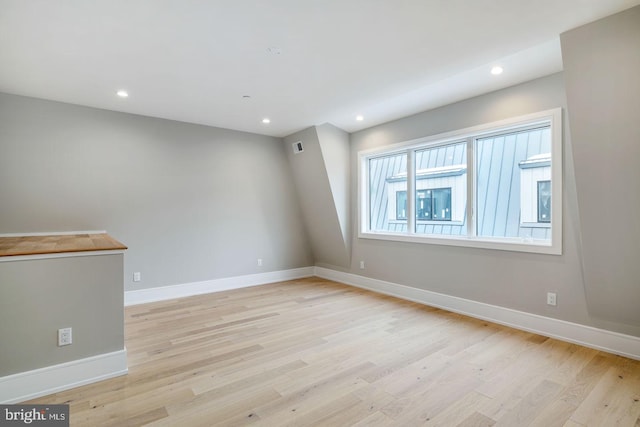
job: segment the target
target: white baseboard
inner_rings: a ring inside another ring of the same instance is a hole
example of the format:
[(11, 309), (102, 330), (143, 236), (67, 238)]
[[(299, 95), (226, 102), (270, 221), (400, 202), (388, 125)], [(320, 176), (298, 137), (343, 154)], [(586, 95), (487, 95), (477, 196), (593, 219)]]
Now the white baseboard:
[(0, 377), (0, 404), (10, 404), (17, 403), (69, 389), (122, 375), (128, 373), (127, 362), (127, 353), (124, 349), (119, 351), (103, 354), (55, 365), (2, 377)]
[(634, 359), (640, 360), (640, 338), (610, 331), (506, 308), (411, 287), (348, 273), (341, 272), (321, 267), (314, 267), (315, 276), (407, 300), (412, 301), (504, 325), (518, 329), (600, 350)]
[(172, 299), (247, 287), (313, 276), (314, 267), (304, 267), (295, 269), (277, 271), (210, 280), (206, 281), (159, 287), (138, 290), (126, 291), (124, 298), (124, 304), (127, 306)]

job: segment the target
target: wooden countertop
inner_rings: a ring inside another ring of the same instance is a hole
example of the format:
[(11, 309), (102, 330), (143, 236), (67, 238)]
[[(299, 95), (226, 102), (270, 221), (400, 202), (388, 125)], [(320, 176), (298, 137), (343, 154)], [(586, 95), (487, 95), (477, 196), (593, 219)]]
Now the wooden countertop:
[(113, 250), (124, 250), (128, 248), (107, 234), (83, 234), (61, 235), (31, 236), (0, 237), (0, 257), (20, 256), (76, 252), (98, 251)]

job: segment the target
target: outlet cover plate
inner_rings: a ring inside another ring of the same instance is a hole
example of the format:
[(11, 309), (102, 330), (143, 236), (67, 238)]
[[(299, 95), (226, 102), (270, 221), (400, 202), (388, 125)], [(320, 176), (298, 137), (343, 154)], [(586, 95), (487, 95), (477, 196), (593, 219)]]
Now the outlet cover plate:
[(58, 346), (64, 346), (72, 344), (72, 328), (68, 327), (70, 328), (63, 328), (58, 330)]

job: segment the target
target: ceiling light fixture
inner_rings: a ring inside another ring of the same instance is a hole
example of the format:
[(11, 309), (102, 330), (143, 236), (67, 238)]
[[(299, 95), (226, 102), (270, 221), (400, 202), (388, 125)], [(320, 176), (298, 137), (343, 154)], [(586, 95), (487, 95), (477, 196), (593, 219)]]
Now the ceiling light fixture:
[(263, 124), (268, 124), (272, 121), (268, 118), (263, 118), (262, 121)]
[(365, 118), (361, 115), (357, 115), (356, 118), (357, 121), (363, 121), (364, 119)]
[(503, 70), (504, 69), (500, 66), (494, 66), (493, 68), (492, 66), (491, 73), (493, 75), (498, 75), (502, 74)]
[(127, 91), (123, 90), (118, 90), (117, 93), (118, 96), (122, 98), (127, 98), (129, 95)]

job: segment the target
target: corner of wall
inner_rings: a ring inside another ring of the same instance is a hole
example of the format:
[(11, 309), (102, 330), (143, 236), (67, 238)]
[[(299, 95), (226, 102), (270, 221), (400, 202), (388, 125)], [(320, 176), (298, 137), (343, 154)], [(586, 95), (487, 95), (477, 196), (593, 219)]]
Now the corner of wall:
[(337, 214), (345, 247), (350, 261), (351, 247), (351, 234), (350, 183), (351, 170), (350, 165), (350, 151), (349, 134), (341, 129), (336, 127), (328, 123), (316, 127), (319, 142)]
[(314, 126), (286, 137), (284, 141), (287, 146), (301, 143), (303, 151), (297, 152), (292, 149), (287, 149), (287, 154), (291, 168), (307, 231), (310, 239), (315, 261), (345, 267), (350, 265), (350, 254), (349, 163), (349, 142), (348, 133), (327, 124), (318, 127)]

